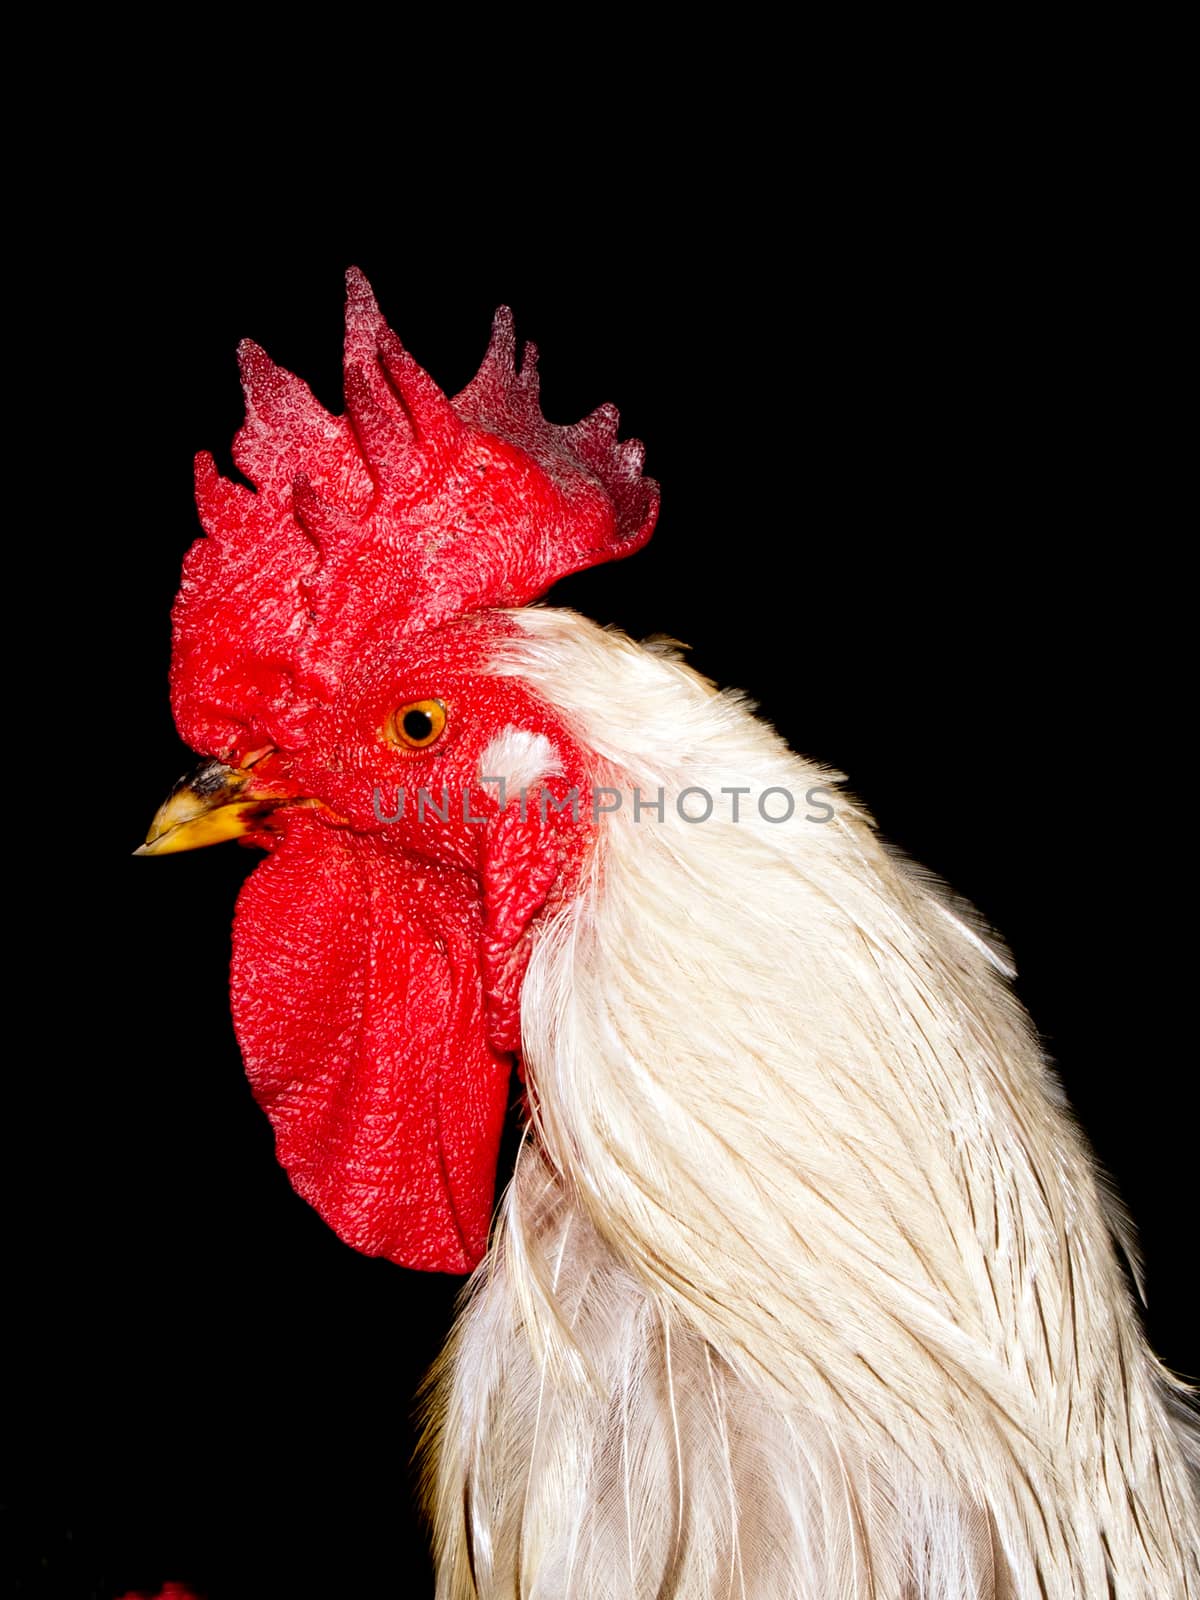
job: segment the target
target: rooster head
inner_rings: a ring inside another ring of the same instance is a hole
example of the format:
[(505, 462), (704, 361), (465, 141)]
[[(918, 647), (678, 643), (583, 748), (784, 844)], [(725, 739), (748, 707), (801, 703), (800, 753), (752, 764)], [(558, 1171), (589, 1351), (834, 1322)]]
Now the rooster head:
[(240, 350), (247, 413), (232, 456), (252, 488), (220, 477), (210, 455), (197, 458), (197, 500), (205, 535), (188, 551), (173, 615), (172, 704), (181, 737), (206, 759), (160, 808), (141, 853), (157, 855), (235, 837), (269, 852), (244, 885), (235, 914), (231, 983), (234, 1021), (253, 1091), (274, 1125), (278, 1155), (296, 1188), (353, 1247), (417, 1268), (469, 1271), (485, 1248), (511, 1064), (520, 1047), (519, 994), (533, 926), (568, 894), (585, 854), (590, 821), (586, 755), (552, 710), (517, 678), (487, 672), (488, 659), (515, 625), (505, 611), (536, 599), (562, 575), (638, 550), (653, 530), (659, 491), (641, 472), (641, 444), (617, 441), (617, 411), (605, 405), (574, 426), (550, 425), (540, 413), (534, 347), (516, 364), (511, 313), (499, 310), (479, 374), (451, 400), (414, 361), (385, 322), (361, 272), (348, 273), (344, 375), (346, 415), (331, 417), (304, 384), (248, 342)]

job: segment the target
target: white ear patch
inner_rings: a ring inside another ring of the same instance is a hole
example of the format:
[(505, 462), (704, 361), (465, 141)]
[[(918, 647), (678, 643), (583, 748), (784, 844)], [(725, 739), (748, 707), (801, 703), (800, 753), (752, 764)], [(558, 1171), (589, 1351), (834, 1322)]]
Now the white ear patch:
[(563, 769), (558, 753), (547, 736), (508, 725), (486, 747), (480, 758), (479, 776), (481, 783), (503, 779), (505, 800), (517, 797), (522, 789), (532, 787), (546, 777), (562, 775)]

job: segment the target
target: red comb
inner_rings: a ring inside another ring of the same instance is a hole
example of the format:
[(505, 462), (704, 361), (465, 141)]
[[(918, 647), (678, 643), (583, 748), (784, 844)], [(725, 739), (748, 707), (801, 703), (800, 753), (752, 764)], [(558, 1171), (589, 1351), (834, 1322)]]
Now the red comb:
[(220, 477), (209, 454), (197, 457), (197, 503), (206, 534), (188, 553), (174, 613), (173, 704), (183, 740), (204, 753), (226, 755), (250, 729), (284, 748), (302, 744), (307, 714), (329, 698), (345, 664), (371, 630), (418, 631), (478, 608), (527, 604), (568, 573), (638, 550), (653, 530), (659, 487), (641, 474), (643, 448), (636, 440), (617, 442), (617, 410), (606, 404), (573, 426), (551, 425), (540, 412), (534, 346), (527, 344), (517, 370), (511, 311), (499, 308), (480, 371), (452, 401), (414, 361), (384, 320), (361, 271), (347, 273), (344, 417), (329, 416), (305, 384), (248, 341), (239, 349), (247, 413), (233, 446), (234, 462), (258, 492)]

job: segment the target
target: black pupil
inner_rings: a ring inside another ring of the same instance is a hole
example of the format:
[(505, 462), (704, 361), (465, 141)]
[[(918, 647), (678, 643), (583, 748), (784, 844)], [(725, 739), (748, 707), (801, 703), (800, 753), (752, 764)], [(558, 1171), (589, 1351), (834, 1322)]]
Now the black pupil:
[(430, 738), (434, 729), (434, 722), (430, 712), (420, 709), (412, 709), (405, 713), (403, 719), (403, 729), (406, 736), (414, 742), (421, 742)]

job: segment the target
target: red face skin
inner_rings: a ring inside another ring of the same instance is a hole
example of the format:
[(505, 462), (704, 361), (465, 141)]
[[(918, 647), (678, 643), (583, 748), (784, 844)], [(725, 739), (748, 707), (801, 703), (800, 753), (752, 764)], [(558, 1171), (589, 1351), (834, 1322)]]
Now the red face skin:
[[(304, 750), (269, 754), (254, 764), (255, 786), (320, 802), (315, 805), (280, 804), (250, 840), (272, 852), (242, 889), (235, 918), (232, 987), (234, 1021), (253, 1091), (275, 1126), (278, 1156), (296, 1188), (350, 1245), (412, 1267), (458, 1272), (470, 1271), (484, 1253), (513, 1052), (519, 1049), (519, 994), (533, 922), (569, 893), (590, 828), (590, 797), (582, 750), (519, 680), (481, 674), (479, 663), (513, 624), (485, 613), (428, 634), (377, 643), (364, 653), (330, 708), (312, 721)], [(491, 740), (508, 726), (546, 735), (564, 771), (544, 786), (560, 802), (572, 787), (580, 795), (579, 820), (528, 794), (523, 821), (517, 794), (500, 811), (497, 785), (480, 784), (480, 759)], [(394, 732), (393, 714), (406, 703), (434, 698), (446, 707), (446, 727), (437, 741), (424, 749), (407, 749)], [(235, 759), (255, 749), (261, 738), (251, 729)], [(427, 789), (433, 805), (418, 806), (418, 789)]]

